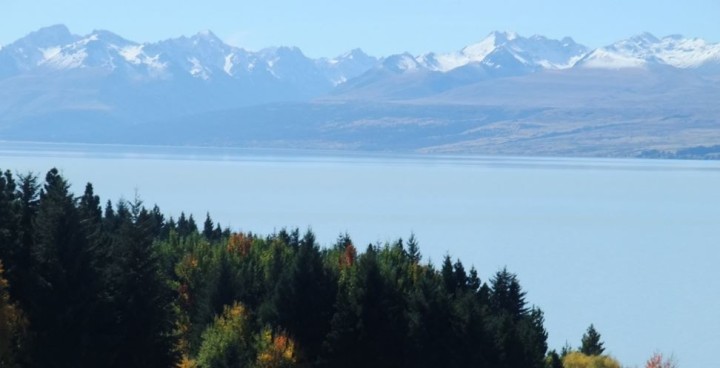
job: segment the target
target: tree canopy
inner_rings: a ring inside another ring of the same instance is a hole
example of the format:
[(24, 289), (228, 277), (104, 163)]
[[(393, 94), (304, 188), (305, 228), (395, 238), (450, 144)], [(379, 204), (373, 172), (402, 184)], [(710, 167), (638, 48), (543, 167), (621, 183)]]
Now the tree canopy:
[(601, 355), (605, 350), (603, 346), (604, 344), (601, 340), (601, 336), (596, 330), (592, 323), (588, 328), (586, 332), (582, 337), (581, 342), (580, 352), (586, 355), (595, 356)]
[[(69, 183), (57, 169), (51, 169), (42, 182), (33, 174), (14, 176), (7, 170), (0, 177), (0, 367), (223, 367), (439, 367), (539, 368), (546, 367), (547, 337), (542, 310), (529, 304), (517, 275), (503, 268), (484, 282), (475, 268), (469, 267), (447, 255), (439, 268), (423, 262), (417, 238), (357, 247), (348, 234), (342, 234), (334, 245), (320, 248), (312, 231), (282, 230), (265, 236), (223, 228), (207, 214), (200, 230), (191, 214), (181, 213), (177, 220), (163, 214), (157, 206), (148, 209), (137, 195), (132, 201), (102, 202), (88, 183), (80, 196), (74, 196)], [(598, 356), (605, 350), (592, 324), (582, 342), (582, 356)], [(560, 356), (550, 354), (547, 360), (553, 368), (560, 366)], [(583, 358), (568, 355), (563, 358), (566, 367)]]

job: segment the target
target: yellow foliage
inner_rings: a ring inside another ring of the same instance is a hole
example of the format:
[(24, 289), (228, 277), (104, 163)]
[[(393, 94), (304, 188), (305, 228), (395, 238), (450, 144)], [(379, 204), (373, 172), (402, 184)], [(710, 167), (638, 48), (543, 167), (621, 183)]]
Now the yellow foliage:
[(177, 368), (197, 368), (198, 366), (196, 361), (192, 359), (190, 359), (187, 355), (183, 355), (183, 356), (180, 362), (178, 363)]
[(620, 363), (612, 357), (605, 355), (591, 356), (583, 354), (579, 352), (573, 352), (563, 357), (563, 366), (566, 368), (621, 368)]
[(256, 366), (260, 368), (271, 368), (292, 367), (296, 363), (295, 350), (295, 342), (283, 333), (277, 333), (273, 335), (272, 331), (267, 328), (261, 332), (259, 344), (261, 346), (257, 357)]
[(4, 278), (4, 267), (0, 260), (0, 367), (7, 366), (11, 366), (13, 357), (17, 347), (15, 344), (17, 338), (22, 335), (27, 324), (27, 321), (18, 306), (11, 302), (9, 295), (7, 291), (9, 285), (8, 281)]
[(241, 304), (235, 303), (231, 306), (226, 306), (222, 314), (216, 317), (214, 321), (205, 331), (202, 336), (202, 342), (197, 357), (198, 367), (247, 367), (256, 359), (252, 346), (252, 335), (247, 325), (248, 321), (246, 310)]

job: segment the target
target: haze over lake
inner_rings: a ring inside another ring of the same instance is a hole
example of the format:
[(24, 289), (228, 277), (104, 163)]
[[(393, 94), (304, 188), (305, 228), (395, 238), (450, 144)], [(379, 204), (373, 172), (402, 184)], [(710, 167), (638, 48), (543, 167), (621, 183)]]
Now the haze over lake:
[(181, 211), (192, 214), (200, 224), (208, 210), (214, 220), (233, 229), (268, 234), (283, 227), (313, 228), (321, 245), (329, 246), (340, 233), (348, 232), (357, 246), (405, 238), (414, 232), (422, 247), (424, 259), (438, 263), (446, 253), (477, 268), (483, 281), (502, 266), (518, 274), (529, 301), (545, 311), (550, 349), (560, 349), (566, 341), (576, 347), (587, 326), (593, 322), (603, 336), (607, 350), (628, 366), (640, 366), (654, 350), (675, 354), (682, 367), (700, 367), (713, 360), (713, 347), (720, 346), (718, 311), (720, 307), (720, 277), (718, 240), (720, 236), (720, 161), (692, 161), (526, 158), (360, 154), (302, 151), (251, 151), (220, 149), (27, 144), (1, 142), (0, 147), (0, 168), (24, 172), (31, 171), (42, 174), (55, 165), (72, 184), (77, 195), (89, 180), (103, 200), (132, 199), (136, 190), (142, 199), (177, 217)]

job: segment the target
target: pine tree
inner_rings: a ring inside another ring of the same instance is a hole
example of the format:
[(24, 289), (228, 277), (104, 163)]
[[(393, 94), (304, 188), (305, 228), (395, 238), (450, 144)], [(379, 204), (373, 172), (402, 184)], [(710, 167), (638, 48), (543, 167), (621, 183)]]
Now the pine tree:
[(206, 215), (206, 218), (203, 225), (203, 230), (202, 234), (206, 239), (211, 240), (214, 238), (214, 229), (213, 222), (208, 212)]
[(457, 286), (457, 282), (456, 277), (451, 259), (449, 255), (445, 255), (442, 265), (441, 270), (441, 274), (444, 285), (447, 292), (451, 294), (455, 292)]
[(455, 284), (456, 291), (461, 292), (465, 292), (468, 288), (468, 283), (467, 285), (468, 278), (466, 273), (464, 267), (459, 259), (453, 264), (453, 269), (454, 277), (456, 285)]
[(505, 268), (496, 273), (495, 277), (490, 280), (491, 288), (490, 302), (492, 307), (496, 313), (507, 313), (515, 319), (518, 319), (527, 313), (525, 298), (526, 293), (522, 291), (518, 281), (517, 276), (511, 273)]
[(189, 223), (184, 212), (181, 212), (181, 214), (177, 222), (177, 231), (179, 236), (184, 237), (188, 236), (190, 234), (190, 230)]
[[(83, 228), (80, 223), (80, 216), (67, 182), (59, 173), (57, 169), (52, 169), (47, 173), (44, 186), (40, 193), (40, 199), (34, 223), (32, 257), (35, 271), (28, 292), (30, 301), (23, 308), (27, 312), (32, 336), (33, 357), (37, 366), (76, 367), (96, 364), (91, 362), (94, 351), (92, 346), (97, 340), (96, 326), (92, 319), (93, 311), (97, 306), (98, 286), (99, 278), (92, 265), (94, 256)], [(64, 313), (57, 313), (60, 309)]]
[(580, 352), (586, 355), (592, 356), (601, 355), (605, 350), (603, 346), (605, 344), (601, 340), (601, 336), (595, 329), (593, 324), (591, 324), (582, 338), (581, 343)]
[(407, 252), (411, 262), (414, 264), (418, 264), (422, 257), (420, 252), (418, 243), (414, 234), (415, 233), (411, 233), (407, 243)]
[(308, 230), (300, 242), (298, 249), (291, 266), (282, 276), (275, 292), (273, 299), (274, 309), (277, 313), (276, 320), (280, 327), (286, 329), (290, 335), (298, 344), (304, 354), (300, 359), (309, 362), (314, 362), (319, 355), (322, 343), (330, 328), (330, 323), (333, 313), (333, 305), (336, 294), (336, 284), (331, 274), (324, 266), (319, 249), (316, 243), (314, 234)]
[(545, 368), (564, 368), (562, 360), (560, 356), (555, 350), (551, 350), (548, 354), (546, 358), (546, 361)]
[(476, 293), (479, 292), (481, 285), (481, 281), (478, 275), (477, 271), (473, 265), (470, 270), (468, 277), (467, 282), (468, 289)]
[(192, 234), (198, 231), (198, 228), (195, 220), (192, 214), (191, 213), (188, 219), (188, 228), (189, 234)]
[[(19, 218), (18, 203), (16, 189), (16, 184), (9, 170), (2, 174), (0, 172), (0, 260), (12, 266), (16, 264), (19, 251)], [(12, 279), (12, 275), (8, 278)]]
[(0, 367), (16, 367), (21, 358), (22, 349), (24, 345), (24, 330), (27, 325), (27, 321), (21, 309), (11, 299), (8, 290), (8, 283), (4, 276), (4, 269), (2, 261), (0, 261)]
[(496, 346), (498, 351), (499, 366), (510, 368), (541, 368), (544, 364), (544, 359), (547, 348), (547, 334), (543, 326), (544, 319), (541, 310), (534, 308), (528, 309), (525, 300), (525, 293), (520, 286), (516, 276), (504, 268), (495, 275), (490, 281), (490, 295), (489, 300), (492, 313), (492, 324), (495, 335)]
[(119, 205), (118, 214), (122, 222), (113, 237), (112, 254), (112, 263), (107, 269), (105, 275), (108, 285), (108, 297), (111, 302), (115, 317), (112, 328), (114, 350), (108, 355), (106, 366), (111, 367), (170, 367), (178, 360), (175, 351), (176, 338), (173, 333), (174, 327), (173, 294), (159, 272), (159, 259), (153, 247), (153, 217), (143, 208), (138, 209), (135, 220), (130, 214), (134, 211), (120, 210), (128, 207)]
[[(85, 222), (85, 225), (90, 226), (94, 226), (99, 225), (102, 219), (102, 210), (100, 206), (100, 200), (98, 196), (94, 194), (93, 184), (87, 182), (83, 196), (80, 198), (79, 207), (81, 221)], [(99, 229), (94, 229), (94, 231), (99, 231)]]

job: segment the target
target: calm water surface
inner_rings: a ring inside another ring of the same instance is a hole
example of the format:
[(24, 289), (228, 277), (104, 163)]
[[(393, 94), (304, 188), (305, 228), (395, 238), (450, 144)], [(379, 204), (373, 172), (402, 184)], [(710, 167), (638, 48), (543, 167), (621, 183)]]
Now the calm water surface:
[(589, 323), (594, 323), (606, 342), (606, 349), (628, 366), (640, 366), (653, 352), (674, 353), (683, 368), (708, 366), (716, 360), (714, 349), (720, 346), (720, 266), (720, 162), (640, 160), (452, 157), (342, 154), (330, 152), (252, 151), (219, 149), (26, 144), (0, 142), (0, 168), (43, 173), (56, 165), (73, 184), (78, 195), (89, 180), (103, 199), (134, 198), (135, 189), (148, 205), (156, 203), (168, 214), (192, 213), (201, 224), (207, 211), (225, 226), (265, 234), (287, 227), (312, 228), (323, 245), (330, 245), (341, 232), (347, 231), (357, 245), (389, 241), (415, 233), (426, 258), (438, 262), (447, 253), (477, 267), (484, 280), (504, 265), (518, 274), (531, 302), (545, 310), (550, 347), (559, 349), (567, 342), (576, 347)]

